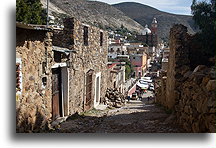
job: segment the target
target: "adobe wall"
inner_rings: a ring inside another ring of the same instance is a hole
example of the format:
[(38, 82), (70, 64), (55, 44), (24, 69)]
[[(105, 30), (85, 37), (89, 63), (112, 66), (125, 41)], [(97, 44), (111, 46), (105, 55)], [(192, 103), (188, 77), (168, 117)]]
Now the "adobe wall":
[[(17, 26), (16, 33), (16, 58), (21, 61), (21, 76), (20, 80), (21, 84), (21, 91), (16, 91), (16, 126), (17, 132), (33, 132), (31, 131), (37, 132), (40, 130), (44, 130), (47, 126), (48, 121), (51, 117), (51, 97), (52, 99), (51, 77), (52, 53), (52, 46), (51, 33), (46, 31), (33, 30), (18, 28)], [(45, 73), (42, 69), (42, 62), (46, 62)], [(41, 79), (47, 79), (46, 83), (44, 86)]]

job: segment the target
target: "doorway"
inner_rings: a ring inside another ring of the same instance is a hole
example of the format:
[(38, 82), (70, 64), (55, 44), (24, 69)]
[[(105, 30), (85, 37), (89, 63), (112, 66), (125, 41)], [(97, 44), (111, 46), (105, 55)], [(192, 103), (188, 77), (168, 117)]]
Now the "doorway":
[(52, 119), (55, 120), (56, 118), (61, 117), (68, 116), (69, 114), (69, 94), (69, 86), (68, 69), (65, 67), (59, 67), (57, 68), (53, 68), (52, 71)]
[(61, 97), (62, 99), (61, 93), (62, 95), (61, 90), (61, 69), (59, 68), (53, 68), (52, 71), (52, 119), (54, 120), (59, 117), (62, 116), (62, 104)]
[(91, 108), (92, 102), (92, 82), (93, 70), (89, 70), (86, 75), (86, 90), (85, 88), (86, 92), (85, 106), (84, 110), (89, 110)]

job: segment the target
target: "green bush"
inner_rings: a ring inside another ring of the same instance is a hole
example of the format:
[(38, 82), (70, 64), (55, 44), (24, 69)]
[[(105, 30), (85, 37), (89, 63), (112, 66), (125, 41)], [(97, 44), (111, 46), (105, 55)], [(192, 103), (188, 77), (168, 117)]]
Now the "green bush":
[(193, 16), (195, 23), (199, 28), (201, 31), (196, 34), (193, 38), (193, 44), (191, 51), (191, 57), (193, 65), (194, 66), (201, 64), (210, 65), (215, 64), (211, 62), (208, 59), (215, 56), (215, 52), (216, 34), (215, 29), (216, 25), (216, 21), (215, 4), (215, 0), (211, 0), (211, 2), (202, 1), (196, 2), (198, 1), (194, 0), (193, 1), (191, 8)]

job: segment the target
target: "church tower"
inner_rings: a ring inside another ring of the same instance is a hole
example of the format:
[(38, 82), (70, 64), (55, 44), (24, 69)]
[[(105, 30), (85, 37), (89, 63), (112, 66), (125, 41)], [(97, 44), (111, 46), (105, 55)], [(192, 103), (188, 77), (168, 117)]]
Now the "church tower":
[(157, 28), (158, 26), (156, 18), (154, 18), (152, 22), (151, 27), (152, 34), (157, 34)]
[(158, 41), (158, 37), (157, 30), (158, 32), (157, 28), (158, 26), (156, 18), (154, 18), (151, 25), (152, 41), (154, 47), (157, 47)]

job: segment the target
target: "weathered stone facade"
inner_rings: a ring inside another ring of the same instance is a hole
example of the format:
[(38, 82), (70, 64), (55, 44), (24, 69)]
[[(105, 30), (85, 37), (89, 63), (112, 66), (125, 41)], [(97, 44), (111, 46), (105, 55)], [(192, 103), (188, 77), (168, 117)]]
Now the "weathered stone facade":
[[(178, 88), (181, 84), (182, 83), (181, 80), (184, 74), (185, 70), (187, 70), (189, 69), (188, 64), (189, 66), (188, 51), (187, 40), (189, 39), (189, 35), (187, 33), (187, 28), (182, 25), (177, 25), (170, 29), (170, 46), (169, 61), (167, 73), (166, 90), (166, 100), (168, 108), (172, 109), (174, 107), (176, 99), (177, 100), (178, 100), (179, 94)], [(181, 69), (184, 68), (186, 69)]]
[(52, 33), (45, 30), (38, 30), (30, 26), (25, 25), (17, 22), (16, 33), (16, 122), (16, 132), (37, 132), (47, 127), (47, 123), (51, 117), (51, 100), (52, 96), (51, 77), (52, 53), (52, 41), (51, 39)]
[(189, 132), (209, 132), (214, 133), (216, 132), (215, 119), (216, 108), (215, 93), (215, 69), (213, 68), (207, 68), (207, 67), (203, 65), (199, 65), (193, 72), (189, 71), (184, 75), (185, 81), (182, 81), (181, 90), (180, 96), (178, 102), (175, 106), (175, 109), (178, 121), (183, 127), (185, 129)]
[(216, 132), (215, 124), (215, 114), (216, 110), (215, 101), (215, 68), (202, 65), (197, 66), (194, 70), (191, 70), (190, 63), (191, 62), (189, 58), (191, 37), (187, 33), (187, 28), (182, 25), (175, 25), (170, 32), (170, 46), (169, 65), (167, 73), (167, 78), (163, 77), (161, 80), (161, 87), (157, 91), (157, 101), (168, 108), (172, 110), (176, 113), (177, 120), (179, 124), (181, 124), (184, 129), (189, 132)]
[[(72, 114), (76, 112), (81, 112), (92, 108), (100, 103), (100, 98), (104, 97), (107, 87), (107, 65), (108, 39), (107, 32), (103, 31), (96, 27), (90, 26), (82, 23), (74, 18), (69, 18), (64, 21), (64, 31), (54, 31), (53, 41), (53, 45), (65, 48), (67, 48), (76, 52), (70, 54), (69, 61), (70, 65), (68, 69), (69, 75), (69, 114)], [(87, 88), (87, 77), (88, 73), (92, 73), (91, 80), (91, 84), (90, 88)], [(87, 105), (87, 99), (86, 95), (87, 95), (89, 89), (91, 89), (90, 98), (90, 104)], [(99, 99), (95, 98), (99, 96)], [(99, 85), (98, 87), (95, 85)]]

